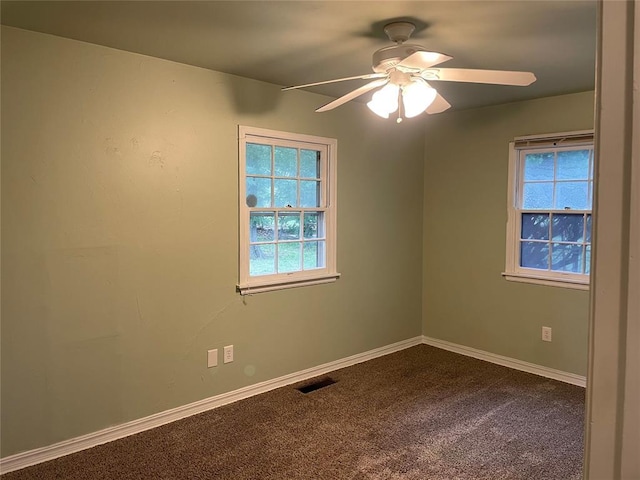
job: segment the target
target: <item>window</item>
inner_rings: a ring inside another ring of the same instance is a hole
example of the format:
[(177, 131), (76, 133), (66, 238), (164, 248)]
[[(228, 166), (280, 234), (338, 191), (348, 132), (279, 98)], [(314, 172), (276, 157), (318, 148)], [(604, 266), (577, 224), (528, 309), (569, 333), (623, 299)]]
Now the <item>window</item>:
[(340, 276), (336, 272), (336, 159), (337, 141), (333, 139), (239, 126), (239, 195), (240, 253), (239, 292), (246, 294), (335, 281)]
[(505, 278), (511, 280), (588, 289), (590, 268), (594, 159), (593, 134), (590, 130), (545, 136), (519, 137), (510, 143), (509, 188), (509, 197), (507, 231), (507, 253)]

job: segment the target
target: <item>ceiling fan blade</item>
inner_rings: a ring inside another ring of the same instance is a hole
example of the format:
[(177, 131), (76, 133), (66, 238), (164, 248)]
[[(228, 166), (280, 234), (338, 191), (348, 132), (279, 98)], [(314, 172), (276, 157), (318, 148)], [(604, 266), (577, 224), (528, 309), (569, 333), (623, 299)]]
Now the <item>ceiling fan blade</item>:
[(438, 92), (434, 100), (425, 111), (426, 113), (431, 114), (435, 114), (440, 113), (450, 108), (451, 106)]
[(316, 112), (324, 112), (333, 109), (378, 87), (385, 85), (390, 80), (387, 78), (375, 80), (358, 88), (335, 100), (329, 103), (324, 105), (316, 110)]
[(530, 72), (489, 70), (461, 69), (451, 68), (435, 69), (426, 69), (420, 74), (425, 80), (432, 81), (450, 81), (476, 83), (522, 86), (527, 86), (536, 81), (535, 75)]
[(395, 66), (413, 69), (425, 69), (430, 67), (450, 60), (452, 57), (437, 52), (419, 51), (410, 55)]
[(344, 81), (360, 79), (367, 79), (382, 78), (388, 75), (385, 73), (371, 73), (373, 74), (368, 74), (356, 76), (330, 80), (312, 83), (301, 85), (285, 87), (280, 90), (284, 91), (308, 87), (327, 84), (340, 82)]

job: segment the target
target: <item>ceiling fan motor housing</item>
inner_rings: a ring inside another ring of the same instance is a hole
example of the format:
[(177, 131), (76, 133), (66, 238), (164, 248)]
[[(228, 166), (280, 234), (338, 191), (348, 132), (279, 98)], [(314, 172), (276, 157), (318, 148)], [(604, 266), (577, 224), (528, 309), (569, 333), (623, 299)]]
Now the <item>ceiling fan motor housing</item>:
[(400, 44), (387, 47), (377, 50), (373, 55), (372, 64), (374, 72), (385, 72), (394, 67), (403, 60), (414, 53), (420, 51), (427, 51), (424, 47), (418, 45), (406, 44)]

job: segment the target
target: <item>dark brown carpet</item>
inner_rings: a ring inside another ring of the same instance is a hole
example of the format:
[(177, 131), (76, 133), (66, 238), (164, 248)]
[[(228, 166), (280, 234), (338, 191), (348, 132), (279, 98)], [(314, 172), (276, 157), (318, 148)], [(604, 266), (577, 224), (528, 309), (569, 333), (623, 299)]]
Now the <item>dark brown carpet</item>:
[(491, 479), (571, 480), (582, 478), (584, 389), (462, 356), (424, 345), (403, 351), (330, 373), (336, 383), (305, 394), (296, 389), (299, 385), (285, 387), (120, 440), (2, 476), (2, 480), (35, 479), (239, 479), (418, 479), (422, 480)]

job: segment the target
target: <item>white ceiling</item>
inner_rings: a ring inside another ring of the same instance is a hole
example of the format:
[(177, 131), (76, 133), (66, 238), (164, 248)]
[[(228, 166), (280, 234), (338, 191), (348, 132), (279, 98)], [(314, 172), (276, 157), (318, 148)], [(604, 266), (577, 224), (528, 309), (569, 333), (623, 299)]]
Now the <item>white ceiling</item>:
[[(62, 36), (256, 79), (284, 86), (371, 73), (371, 54), (377, 49), (391, 44), (383, 31), (384, 25), (394, 19), (412, 20), (418, 27), (410, 42), (453, 57), (444, 67), (516, 70), (533, 71), (539, 80), (529, 87), (498, 86), (439, 82), (437, 88), (455, 109), (461, 109), (594, 89), (596, 21), (596, 1), (530, 1), (486, 1), (478, 0), (456, 1), (69, 1), (1, 1), (1, 24)], [(351, 81), (309, 89), (336, 98), (366, 81)]]

